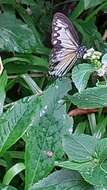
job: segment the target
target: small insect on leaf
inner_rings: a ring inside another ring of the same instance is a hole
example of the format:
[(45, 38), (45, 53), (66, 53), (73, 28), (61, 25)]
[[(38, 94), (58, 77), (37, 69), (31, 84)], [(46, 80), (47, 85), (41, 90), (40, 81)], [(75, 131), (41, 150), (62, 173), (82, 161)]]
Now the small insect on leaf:
[(72, 67), (74, 65), (78, 58), (82, 58), (87, 51), (86, 47), (81, 45), (80, 44), (79, 38), (77, 33), (73, 25), (65, 15), (61, 13), (56, 13), (54, 16), (52, 26), (52, 43), (53, 47), (52, 52), (50, 56), (49, 63), (49, 74), (56, 77), (61, 77), (65, 75)]

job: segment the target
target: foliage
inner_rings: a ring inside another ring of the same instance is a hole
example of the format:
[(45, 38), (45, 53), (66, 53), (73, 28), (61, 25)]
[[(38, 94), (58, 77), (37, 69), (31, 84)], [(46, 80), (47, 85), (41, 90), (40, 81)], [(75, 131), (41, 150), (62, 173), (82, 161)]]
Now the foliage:
[[(36, 0), (0, 0), (0, 55), (4, 69), (0, 73), (0, 164), (0, 190), (69, 190), (67, 189), (76, 190), (86, 189), (89, 190), (107, 190), (107, 124), (106, 108), (107, 106), (107, 46), (106, 40), (101, 39), (106, 30), (107, 4), (107, 0), (70, 0), (66, 1)], [(61, 79), (52, 79), (48, 74), (48, 62), (51, 49), (51, 29), (53, 14), (58, 11), (66, 14), (75, 26), (80, 36), (81, 42), (89, 49), (89, 53), (72, 68), (69, 74)], [(81, 116), (71, 117), (68, 113), (76, 108), (78, 110), (85, 109), (83, 110), (92, 109), (92, 113)]]

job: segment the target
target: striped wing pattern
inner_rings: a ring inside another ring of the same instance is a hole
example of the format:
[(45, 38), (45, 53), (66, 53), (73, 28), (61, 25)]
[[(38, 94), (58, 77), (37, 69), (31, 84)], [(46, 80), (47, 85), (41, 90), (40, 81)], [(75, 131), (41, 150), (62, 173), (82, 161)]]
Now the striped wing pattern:
[(51, 53), (49, 62), (50, 68), (49, 74), (54, 76), (57, 77), (61, 77), (66, 74), (75, 63), (77, 59), (78, 55), (79, 41), (78, 35), (73, 25), (72, 24), (64, 14), (60, 13), (56, 13), (54, 16), (52, 26), (52, 42), (53, 48), (52, 53)]

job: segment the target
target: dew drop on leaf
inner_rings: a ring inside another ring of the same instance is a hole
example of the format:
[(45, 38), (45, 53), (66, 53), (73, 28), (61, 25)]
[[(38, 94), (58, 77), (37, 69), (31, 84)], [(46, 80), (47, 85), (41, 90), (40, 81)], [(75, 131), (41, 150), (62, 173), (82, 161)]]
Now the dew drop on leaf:
[(63, 103), (63, 100), (59, 100), (58, 103), (59, 104)]
[(68, 132), (69, 130), (69, 134), (72, 134), (73, 130), (73, 128), (69, 128)]
[(58, 85), (55, 85), (55, 88), (58, 89), (59, 88)]
[(41, 118), (47, 111), (48, 106), (46, 104), (45, 107), (41, 110), (39, 115), (40, 115)]

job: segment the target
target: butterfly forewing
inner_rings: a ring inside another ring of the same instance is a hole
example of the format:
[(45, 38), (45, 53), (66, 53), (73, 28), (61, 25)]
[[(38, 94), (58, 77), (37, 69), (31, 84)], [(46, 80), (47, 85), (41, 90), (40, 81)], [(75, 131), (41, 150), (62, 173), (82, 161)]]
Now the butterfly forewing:
[(56, 13), (54, 16), (52, 26), (52, 42), (53, 46), (58, 48), (63, 47), (72, 49), (71, 48), (72, 45), (72, 48), (76, 49), (77, 46), (78, 48), (79, 40), (76, 30), (75, 30), (73, 25), (72, 24), (68, 19), (66, 16), (61, 13)]
[(54, 16), (52, 26), (52, 41), (53, 49), (51, 54), (49, 64), (50, 62), (50, 69), (49, 73), (57, 77), (60, 77), (66, 74), (66, 72), (70, 70), (70, 69), (75, 63), (77, 59), (78, 55), (79, 43), (79, 40), (78, 35), (74, 27), (67, 17), (61, 13), (56, 13)]

